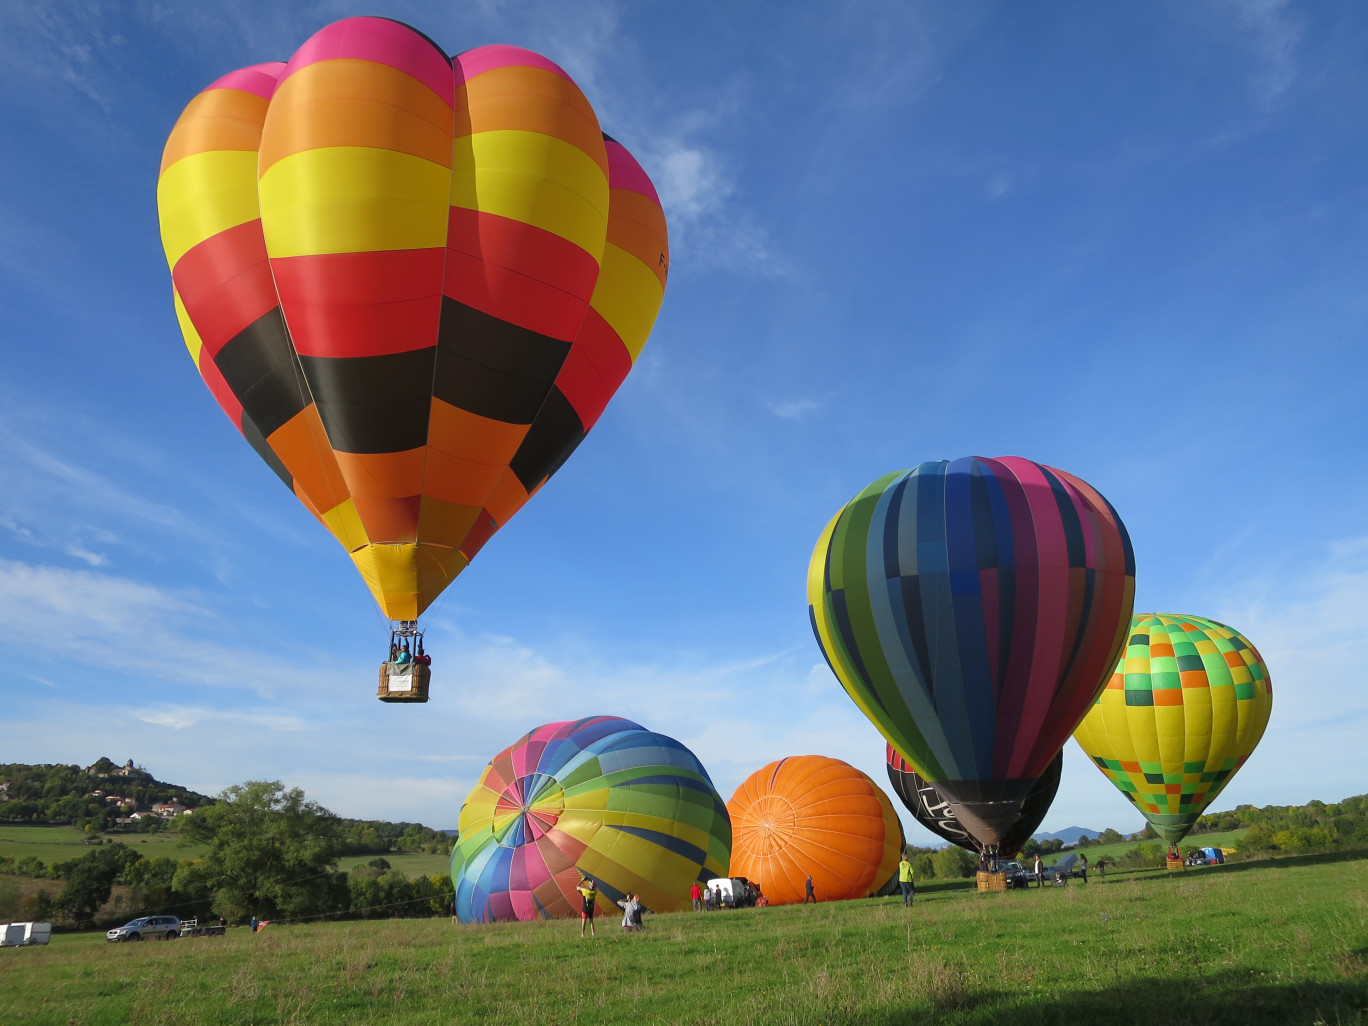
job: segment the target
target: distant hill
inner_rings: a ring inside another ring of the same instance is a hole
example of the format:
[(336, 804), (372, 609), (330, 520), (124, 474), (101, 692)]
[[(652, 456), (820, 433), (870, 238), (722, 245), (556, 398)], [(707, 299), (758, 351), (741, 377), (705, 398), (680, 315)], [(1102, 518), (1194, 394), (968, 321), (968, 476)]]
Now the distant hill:
[(1101, 831), (1075, 826), (1071, 826), (1057, 832), (1037, 832), (1031, 837), (1038, 842), (1049, 840), (1058, 840), (1068, 845), (1076, 843), (1080, 837), (1086, 836), (1093, 841), (1097, 839)]
[[(174, 803), (180, 810), (201, 808), (214, 804), (217, 799), (158, 779), (130, 759), (121, 767), (104, 756), (86, 768), (75, 764), (0, 764), (0, 823), (25, 824), (68, 824), (94, 832), (143, 832), (178, 828), (174, 811), (164, 817), (148, 815), (135, 825), (129, 821), (135, 811), (140, 814), (164, 803)], [(417, 823), (339, 818), (347, 854), (402, 852), (449, 853), (456, 830), (436, 831)]]

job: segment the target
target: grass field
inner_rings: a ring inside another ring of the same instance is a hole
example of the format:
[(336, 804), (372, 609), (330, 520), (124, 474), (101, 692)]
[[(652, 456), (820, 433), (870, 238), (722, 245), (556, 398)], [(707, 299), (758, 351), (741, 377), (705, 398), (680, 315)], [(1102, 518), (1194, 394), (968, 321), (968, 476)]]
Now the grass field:
[(392, 869), (401, 872), (409, 878), (438, 875), (445, 877), (450, 873), (450, 856), (415, 853), (386, 853), (381, 856), (370, 854), (363, 855), (345, 856), (338, 860), (338, 867), (343, 870), (350, 870), (358, 866), (363, 866), (378, 857), (384, 858), (390, 865)]
[(0, 1023), (167, 1026), (275, 1024), (644, 1024), (842, 1026), (849, 1024), (1105, 1024), (1109, 1026), (1336, 1026), (1368, 1022), (1368, 853), (1233, 864), (1194, 871), (1120, 873), (1063, 888), (984, 894), (958, 888), (924, 889), (910, 910), (896, 898), (716, 913), (654, 915), (643, 933), (624, 936), (615, 920), (600, 920), (598, 939), (582, 941), (573, 921), (463, 926), (438, 919), (271, 927), (256, 936), (235, 928), (227, 938), (107, 946), (97, 934), (57, 935), (49, 948), (0, 950)]
[[(70, 826), (30, 826), (6, 824), (0, 826), (0, 856), (35, 857), (49, 864), (56, 862), (78, 859), (92, 849), (84, 843), (91, 835)], [(179, 859), (192, 859), (200, 856), (207, 850), (202, 846), (181, 846), (178, 833), (160, 832), (155, 834), (125, 834), (101, 835), (106, 843), (114, 841), (128, 845), (146, 857), (167, 856)]]

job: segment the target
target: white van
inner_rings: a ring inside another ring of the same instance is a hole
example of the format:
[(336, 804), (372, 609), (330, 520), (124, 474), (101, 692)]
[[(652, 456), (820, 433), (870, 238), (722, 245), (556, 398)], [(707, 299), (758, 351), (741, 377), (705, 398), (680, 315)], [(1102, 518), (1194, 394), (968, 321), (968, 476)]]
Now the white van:
[(721, 895), (722, 907), (749, 907), (754, 906), (758, 890), (745, 878), (715, 878), (707, 881), (707, 887), (710, 892), (716, 887)]
[(18, 922), (0, 925), (0, 947), (11, 947), (41, 945), (49, 945), (52, 927), (51, 923)]

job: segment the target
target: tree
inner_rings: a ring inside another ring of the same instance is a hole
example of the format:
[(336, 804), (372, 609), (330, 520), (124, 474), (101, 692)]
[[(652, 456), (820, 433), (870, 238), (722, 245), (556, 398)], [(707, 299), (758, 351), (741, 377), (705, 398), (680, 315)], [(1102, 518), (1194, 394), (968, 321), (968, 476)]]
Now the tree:
[(320, 805), (306, 799), (301, 788), (286, 789), (281, 782), (250, 781), (224, 790), (217, 802), (187, 819), (181, 833), (185, 842), (207, 844), (210, 850), (204, 859), (182, 864), (173, 884), (177, 890), (192, 891), (201, 886), (215, 892), (213, 911), (238, 922), (252, 915), (267, 918), (306, 916), (347, 907), (348, 899), (345, 874), (337, 873), (335, 863), (342, 849), (338, 818)]
[(951, 879), (968, 877), (974, 875), (977, 863), (974, 857), (969, 852), (955, 845), (948, 845), (935, 853), (932, 857), (932, 861), (936, 877), (940, 879)]
[(56, 906), (64, 911), (77, 924), (91, 921), (99, 907), (109, 900), (113, 884), (126, 869), (142, 857), (139, 853), (121, 844), (115, 843), (94, 850), (70, 864), (65, 876), (66, 885), (56, 898)]

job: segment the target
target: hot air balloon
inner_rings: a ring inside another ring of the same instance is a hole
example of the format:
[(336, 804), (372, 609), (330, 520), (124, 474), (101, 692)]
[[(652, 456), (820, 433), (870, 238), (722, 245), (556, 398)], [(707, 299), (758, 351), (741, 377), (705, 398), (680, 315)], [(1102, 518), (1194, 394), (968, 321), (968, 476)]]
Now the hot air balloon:
[(896, 872), (903, 845), (901, 825), (888, 797), (866, 774), (840, 760), (817, 755), (789, 757), (767, 765), (744, 780), (727, 804), (733, 833), (730, 874), (757, 883), (772, 905), (804, 901), (806, 877), (812, 876), (816, 896), (824, 901), (866, 897), (880, 890)]
[(1159, 835), (1172, 846), (1178, 843), (1251, 754), (1267, 726), (1272, 704), (1271, 677), (1259, 653), (1243, 635), (1224, 624), (1202, 617), (1156, 613), (1136, 615), (1131, 622), (1129, 643), (1103, 691), (1073, 735), (1084, 752), (1145, 817)]
[(258, 64), (221, 77), (191, 101), (167, 138), (158, 185), (158, 206), (175, 307), (188, 348), (210, 392), (253, 448), (348, 552), (385, 616), (396, 623), (391, 655), (414, 654), (418, 617), (581, 443), (636, 360), (661, 305), (668, 264), (666, 224), (653, 184), (626, 149), (601, 131), (592, 107), (563, 69), (536, 53), (510, 46), (483, 46), (450, 59), (427, 37), (398, 21), (359, 16), (333, 23), (310, 38), (287, 63)]
[(1134, 567), (1130, 540), (1120, 518), (1102, 495), (1076, 476), (1017, 457), (971, 458), (923, 464), (879, 478), (844, 506), (823, 530), (810, 561), (807, 590), (812, 627), (827, 661), (859, 709), (944, 797), (958, 820), (986, 846), (998, 849), (1026, 798), (1101, 689), (1122, 645), (1133, 603)]
[[(891, 745), (886, 745), (886, 767), (893, 790), (919, 824), (946, 840), (972, 852), (982, 852), (985, 846), (966, 829), (934, 786), (926, 781)], [(1017, 817), (1003, 835), (998, 847), (998, 854), (1006, 859), (1016, 855), (1040, 825), (1048, 811), (1057, 791), (1061, 777), (1063, 756), (1061, 751), (1036, 782), (1024, 801)]]
[(464, 923), (576, 916), (581, 902), (574, 890), (584, 876), (595, 880), (605, 910), (628, 892), (639, 894), (647, 909), (665, 911), (686, 907), (691, 884), (726, 874), (732, 837), (726, 808), (699, 760), (679, 742), (620, 717), (599, 716), (539, 726), (493, 757), (462, 807), (451, 865), (457, 915)]

